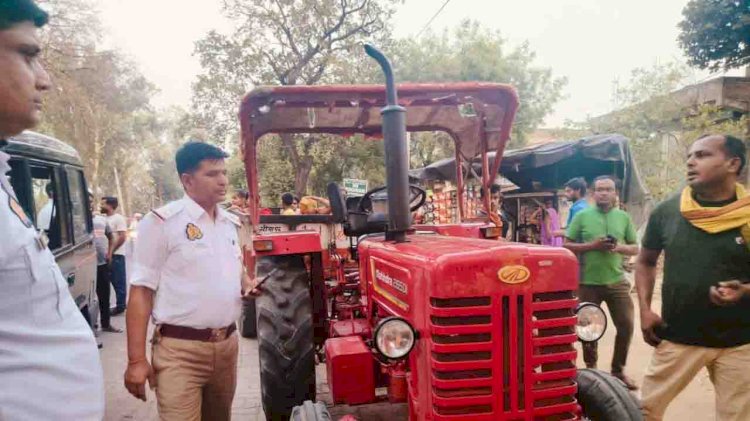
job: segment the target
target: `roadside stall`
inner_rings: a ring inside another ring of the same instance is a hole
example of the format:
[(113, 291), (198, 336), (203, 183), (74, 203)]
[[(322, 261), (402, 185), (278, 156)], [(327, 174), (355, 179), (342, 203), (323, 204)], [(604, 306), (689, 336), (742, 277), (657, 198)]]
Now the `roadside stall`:
[[(504, 152), (498, 180), (504, 180), (500, 186), (505, 195), (503, 208), (511, 219), (513, 239), (520, 242), (539, 243), (539, 221), (534, 215), (547, 199), (551, 199), (560, 219), (560, 226), (565, 226), (570, 205), (564, 197), (564, 184), (573, 177), (584, 177), (590, 185), (597, 176), (610, 175), (616, 178), (620, 186), (619, 205), (630, 214), (637, 227), (644, 225), (654, 202), (643, 183), (629, 147), (629, 140), (620, 134), (604, 134), (573, 140), (563, 140)], [(454, 159), (444, 159), (428, 166), (410, 171), (411, 178), (427, 186), (452, 182), (456, 175)], [(482, 167), (478, 159), (473, 159), (465, 184), (467, 190), (473, 187), (472, 181)], [(468, 201), (472, 196), (470, 192), (464, 195), (467, 209), (472, 209)], [(494, 160), (494, 153), (488, 153), (489, 161)]]

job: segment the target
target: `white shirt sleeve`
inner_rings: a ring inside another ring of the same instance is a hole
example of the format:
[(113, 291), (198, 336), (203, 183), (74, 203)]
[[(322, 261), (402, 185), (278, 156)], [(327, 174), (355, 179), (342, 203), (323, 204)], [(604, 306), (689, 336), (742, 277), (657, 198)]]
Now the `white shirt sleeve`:
[(109, 220), (111, 228), (113, 232), (127, 232), (127, 224), (125, 219), (123, 215), (118, 214), (114, 214)]
[(135, 245), (133, 260), (134, 266), (134, 272), (130, 281), (131, 285), (143, 286), (157, 291), (161, 278), (161, 269), (168, 256), (168, 247), (167, 238), (165, 234), (165, 222), (161, 220), (153, 214), (148, 214), (143, 219), (139, 225), (139, 240)]

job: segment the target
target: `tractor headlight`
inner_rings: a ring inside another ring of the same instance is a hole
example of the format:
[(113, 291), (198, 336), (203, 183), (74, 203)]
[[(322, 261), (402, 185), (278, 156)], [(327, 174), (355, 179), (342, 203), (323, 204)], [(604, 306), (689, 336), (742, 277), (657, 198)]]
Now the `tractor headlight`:
[(588, 302), (584, 302), (579, 304), (576, 310), (577, 321), (576, 326), (576, 332), (580, 341), (585, 342), (597, 342), (604, 334), (607, 327), (607, 318), (605, 313), (598, 305)]
[(390, 359), (400, 359), (406, 357), (413, 348), (416, 341), (416, 333), (412, 326), (402, 318), (394, 317), (389, 317), (380, 321), (375, 330), (374, 337), (375, 349), (382, 355)]

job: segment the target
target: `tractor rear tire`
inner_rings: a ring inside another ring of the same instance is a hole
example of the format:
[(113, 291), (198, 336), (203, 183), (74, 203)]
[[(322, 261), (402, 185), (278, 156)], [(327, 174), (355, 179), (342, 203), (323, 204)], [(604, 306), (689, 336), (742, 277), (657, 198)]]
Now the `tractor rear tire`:
[(301, 405), (297, 406), (293, 409), (290, 421), (333, 421), (324, 403), (320, 402), (313, 403), (312, 401), (306, 401)]
[(578, 369), (576, 381), (578, 385), (577, 399), (582, 408), (584, 417), (593, 421), (642, 421), (643, 417), (637, 399), (629, 391), (623, 382), (609, 374), (598, 370), (588, 369)]
[(304, 264), (302, 256), (298, 255), (262, 257), (258, 263), (258, 278), (268, 277), (262, 288), (261, 295), (256, 298), (257, 324), (262, 404), (267, 421), (288, 421), (293, 408), (307, 400), (315, 401), (315, 352), (313, 332), (313, 312), (309, 276)]
[(256, 301), (254, 298), (246, 302), (243, 302), (242, 309), (238, 325), (239, 331), (242, 337), (247, 338), (257, 338)]

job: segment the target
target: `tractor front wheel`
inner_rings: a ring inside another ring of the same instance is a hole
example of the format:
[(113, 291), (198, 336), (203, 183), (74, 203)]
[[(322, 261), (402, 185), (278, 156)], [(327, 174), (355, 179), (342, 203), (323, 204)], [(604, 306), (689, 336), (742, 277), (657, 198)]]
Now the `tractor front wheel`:
[(258, 263), (258, 278), (268, 278), (263, 285), (261, 295), (256, 298), (257, 324), (257, 334), (259, 350), (261, 390), (263, 408), (268, 421), (288, 421), (293, 408), (307, 400), (315, 401), (315, 356), (313, 332), (313, 313), (309, 277), (301, 255), (287, 255), (262, 257)]
[(609, 374), (598, 370), (588, 369), (580, 369), (577, 373), (576, 381), (578, 385), (577, 399), (582, 408), (584, 419), (600, 421), (639, 421), (643, 420), (642, 414), (636, 399), (621, 381)]

